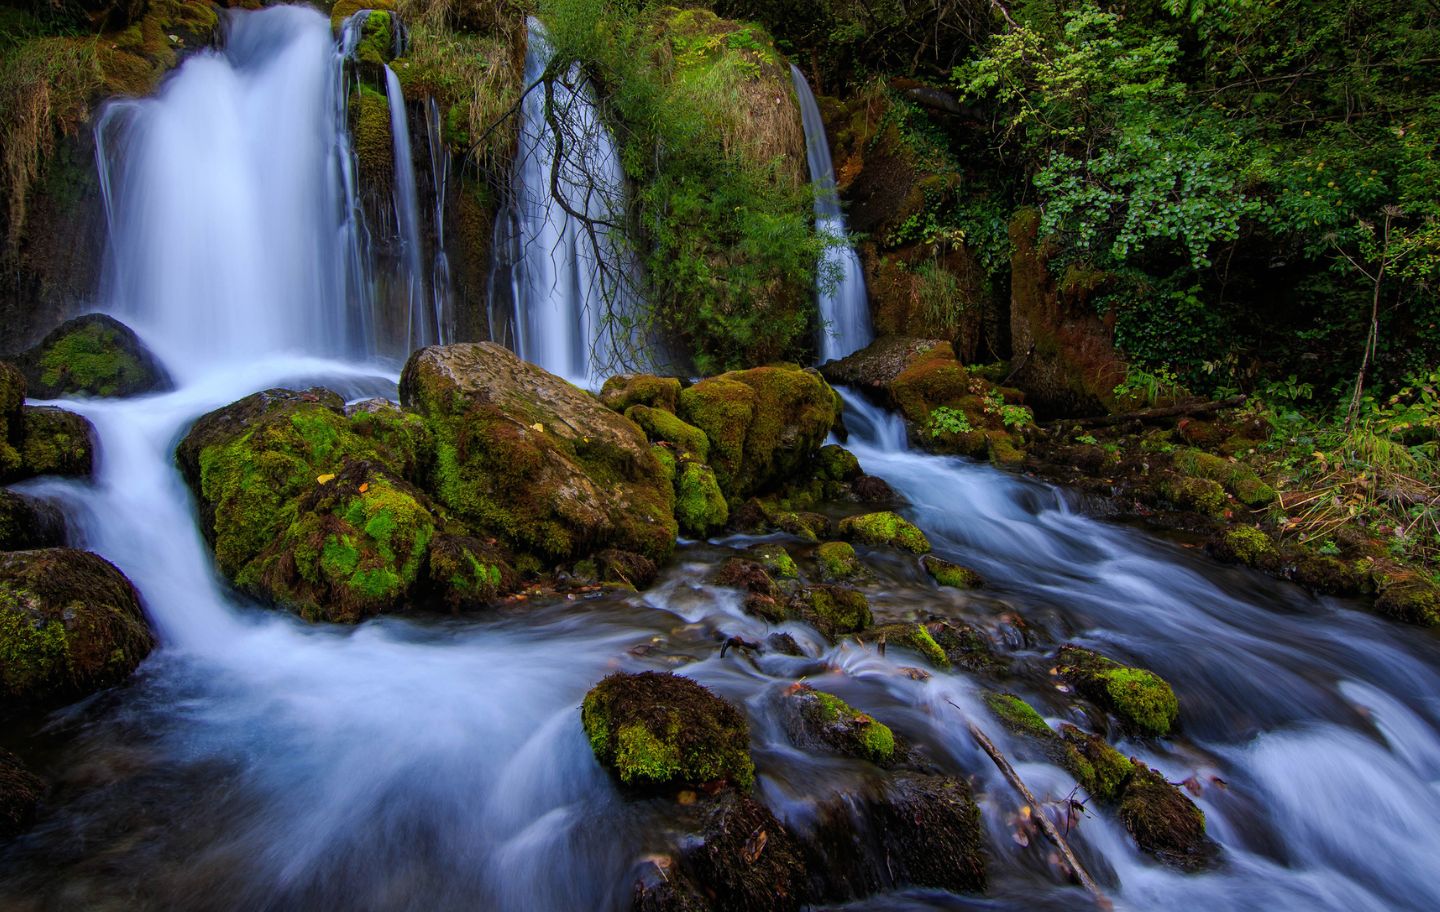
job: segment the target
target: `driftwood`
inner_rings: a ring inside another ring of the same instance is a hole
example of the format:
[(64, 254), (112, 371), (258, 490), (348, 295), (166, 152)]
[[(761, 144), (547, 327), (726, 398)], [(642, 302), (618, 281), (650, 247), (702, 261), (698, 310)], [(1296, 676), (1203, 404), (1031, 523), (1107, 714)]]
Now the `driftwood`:
[(1074, 854), (1064, 836), (1045, 813), (1043, 808), (1004, 755), (973, 722), (968, 728), (972, 735), (1010, 782), (1023, 797), (1031, 809), (1032, 815), (1048, 838), (1056, 845), (1078, 881), (1092, 894), (1098, 907), (1107, 911), (1114, 907)]
[(1061, 419), (1050, 422), (1050, 426), (1108, 427), (1134, 421), (1146, 422), (1153, 420), (1206, 414), (1243, 406), (1248, 399), (1244, 394), (1221, 400), (1191, 403), (1165, 407), (1144, 409), (1125, 413), (1089, 418)]

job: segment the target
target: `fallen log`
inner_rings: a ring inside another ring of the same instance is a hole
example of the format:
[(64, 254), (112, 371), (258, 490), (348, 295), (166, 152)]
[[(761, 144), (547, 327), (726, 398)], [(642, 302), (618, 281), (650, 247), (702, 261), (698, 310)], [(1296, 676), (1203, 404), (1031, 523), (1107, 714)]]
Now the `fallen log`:
[(1045, 813), (1043, 808), (1005, 756), (975, 724), (971, 723), (968, 728), (973, 737), (1029, 805), (1033, 817), (1050, 840), (1056, 845), (1076, 878), (1094, 897), (1097, 907), (1107, 911), (1114, 907), (1074, 854), (1064, 836)]
[(1058, 419), (1047, 423), (1049, 427), (1080, 427), (1085, 428), (1114, 426), (1132, 421), (1145, 422), (1160, 419), (1192, 416), (1211, 413), (1243, 406), (1249, 398), (1244, 395), (1238, 395), (1226, 399), (1147, 409), (1111, 415), (1087, 418), (1069, 419)]

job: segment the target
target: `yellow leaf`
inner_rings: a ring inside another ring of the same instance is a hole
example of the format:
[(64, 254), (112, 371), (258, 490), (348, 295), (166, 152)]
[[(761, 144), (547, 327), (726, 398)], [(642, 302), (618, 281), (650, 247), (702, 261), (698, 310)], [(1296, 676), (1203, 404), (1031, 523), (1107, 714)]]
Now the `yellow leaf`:
[(544, 432), (544, 428), (543, 423), (538, 422), (530, 426), (530, 428), (538, 432)]
[(320, 484), (327, 484), (335, 478), (335, 473), (328, 473), (317, 476), (316, 481)]
[(369, 486), (368, 482), (360, 485), (358, 489), (359, 493), (364, 493), (368, 490)]

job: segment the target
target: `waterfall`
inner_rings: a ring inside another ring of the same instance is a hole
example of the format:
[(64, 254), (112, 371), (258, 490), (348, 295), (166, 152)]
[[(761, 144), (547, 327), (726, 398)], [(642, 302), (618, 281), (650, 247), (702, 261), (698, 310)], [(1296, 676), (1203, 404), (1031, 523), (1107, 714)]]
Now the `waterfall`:
[[(360, 338), (364, 340), (366, 354), (375, 354), (378, 337), (371, 243), (359, 194), (358, 164), (348, 128), (336, 131), (334, 160), (342, 184), (343, 214), (337, 237), (345, 295), (355, 319)], [(334, 117), (337, 124), (349, 125), (350, 68), (347, 64), (353, 56), (369, 11), (361, 10), (343, 21), (332, 64), (334, 71)]]
[(398, 76), (387, 64), (384, 68), (394, 154), (394, 187), (393, 198), (397, 232), (400, 242), (407, 301), (407, 351), (440, 341), (441, 316), (434, 302), (427, 301), (425, 293), (418, 196), (405, 100)]
[[(512, 178), (512, 206), (498, 214), (492, 282), (492, 310), (497, 293), (508, 295), (513, 304), (514, 348), (521, 357), (582, 385), (595, 385), (617, 351), (629, 351), (607, 314), (625, 319), (636, 310), (631, 294), (636, 269), (614, 227), (624, 222), (624, 179), (613, 138), (601, 120), (588, 88), (571, 88), (558, 79), (553, 84), (553, 107), (566, 126), (558, 138), (546, 118), (547, 99), (543, 87), (532, 90), (523, 103), (518, 156)], [(531, 20), (524, 81), (530, 87), (542, 77), (551, 52), (539, 24)], [(592, 236), (570, 212), (582, 213), (595, 223)], [(579, 80), (578, 70), (569, 74), (568, 81)]]
[(439, 106), (434, 97), (426, 99), (426, 130), (434, 192), (433, 214), (435, 238), (434, 254), (431, 275), (431, 290), (439, 343), (455, 341), (456, 332), (450, 267), (446, 251), (445, 224), (445, 202), (448, 189), (451, 158), (443, 138), (443, 126)]
[[(869, 344), (873, 340), (867, 291), (860, 262), (854, 250), (848, 244), (838, 243), (827, 248), (820, 274), (826, 282), (817, 293), (821, 326), (818, 344), (820, 363), (844, 357)], [(792, 80), (801, 110), (806, 144), (808, 165), (815, 194), (814, 210), (817, 230), (823, 235), (842, 240), (846, 234), (846, 223), (840, 206), (830, 152), (823, 122), (814, 95), (801, 71), (792, 64)]]
[(370, 343), (354, 330), (348, 301), (361, 234), (345, 213), (353, 213), (337, 151), (348, 148), (343, 113), (335, 103), (339, 76), (329, 24), (306, 9), (285, 6), (270, 16), (237, 22), (222, 53), (200, 53), (186, 63), (186, 78), (169, 80), (155, 98), (112, 103), (97, 121), (96, 140), (110, 234), (106, 282), (110, 308), (141, 331), (180, 378), (219, 362), (240, 362), (277, 351), (302, 349), (331, 357), (364, 355)]

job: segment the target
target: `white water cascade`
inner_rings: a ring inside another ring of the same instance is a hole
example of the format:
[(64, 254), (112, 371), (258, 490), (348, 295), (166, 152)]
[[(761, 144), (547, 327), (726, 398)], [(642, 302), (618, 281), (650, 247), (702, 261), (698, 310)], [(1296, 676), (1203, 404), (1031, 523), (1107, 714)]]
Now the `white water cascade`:
[[(513, 173), (513, 205), (497, 216), (495, 273), (491, 280), (492, 294), (507, 293), (513, 305), (513, 347), (521, 357), (581, 385), (596, 385), (617, 352), (630, 353), (614, 318), (634, 313), (633, 291), (636, 268), (617, 227), (623, 223), (625, 184), (613, 138), (601, 120), (588, 87), (572, 88), (555, 79), (550, 101), (543, 87), (535, 87), (524, 100), (517, 161)], [(551, 53), (540, 26), (531, 20), (524, 84), (533, 87), (544, 73)], [(548, 103), (565, 127), (557, 136), (546, 116)], [(572, 213), (582, 213), (594, 226), (593, 236)]]
[(449, 189), (451, 157), (443, 136), (443, 123), (438, 102), (432, 97), (426, 101), (426, 132), (433, 185), (433, 221), (435, 232), (435, 245), (431, 276), (431, 294), (438, 327), (438, 340), (441, 344), (456, 341), (455, 316), (453, 312), (453, 288), (449, 261), (446, 249), (445, 221), (446, 217), (445, 202)]
[(801, 71), (792, 64), (792, 80), (801, 111), (806, 144), (808, 165), (815, 194), (814, 208), (817, 231), (838, 241), (827, 248), (821, 271), (822, 278), (829, 280), (817, 293), (821, 324), (818, 348), (820, 364), (842, 358), (868, 345), (873, 339), (868, 297), (861, 264), (853, 248), (843, 241), (847, 230), (837, 191), (832, 161), (824, 125), (813, 92)]
[(448, 341), (443, 336), (442, 298), (431, 300), (426, 295), (418, 195), (405, 99), (398, 76), (387, 64), (384, 68), (394, 156), (394, 210), (403, 266), (407, 305), (407, 351), (428, 345)]

